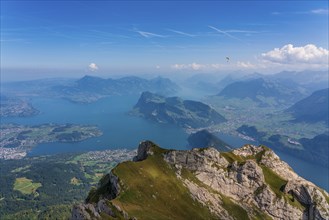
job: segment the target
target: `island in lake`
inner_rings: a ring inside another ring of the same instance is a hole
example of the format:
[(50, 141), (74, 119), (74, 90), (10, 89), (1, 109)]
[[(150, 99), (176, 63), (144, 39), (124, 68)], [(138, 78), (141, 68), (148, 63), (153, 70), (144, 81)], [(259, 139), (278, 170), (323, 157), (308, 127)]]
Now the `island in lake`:
[(102, 132), (97, 126), (84, 125), (62, 124), (63, 125), (53, 124), (45, 124), (33, 126), (29, 126), (10, 124), (2, 125), (0, 129), (0, 159), (20, 159), (26, 156), (28, 151), (29, 151), (38, 144), (42, 143), (57, 142), (75, 142), (84, 140), (93, 137), (102, 136)]

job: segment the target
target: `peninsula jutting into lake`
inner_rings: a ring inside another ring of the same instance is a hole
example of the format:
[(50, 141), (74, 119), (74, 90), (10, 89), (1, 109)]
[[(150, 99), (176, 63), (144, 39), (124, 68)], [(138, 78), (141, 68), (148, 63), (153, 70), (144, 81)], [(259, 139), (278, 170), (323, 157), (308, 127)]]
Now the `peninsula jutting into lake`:
[(0, 132), (0, 159), (20, 159), (26, 156), (29, 151), (41, 143), (58, 142), (76, 142), (84, 140), (92, 137), (96, 137), (102, 135), (102, 133), (97, 127), (93, 126), (78, 125), (68, 124), (61, 125), (51, 124), (45, 124), (34, 126), (27, 126), (11, 124), (1, 125)]

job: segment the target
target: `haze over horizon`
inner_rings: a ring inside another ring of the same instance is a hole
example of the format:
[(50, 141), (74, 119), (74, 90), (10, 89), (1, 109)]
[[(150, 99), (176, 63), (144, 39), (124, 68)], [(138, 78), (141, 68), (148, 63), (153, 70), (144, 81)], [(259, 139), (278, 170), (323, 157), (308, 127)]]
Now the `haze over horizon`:
[(128, 2), (84, 1), (80, 2), (68, 1), (31, 1), (27, 2), (17, 1), (1, 1), (1, 80), (31, 79), (53, 77), (72, 77), (76, 78), (86, 75), (109, 77), (120, 74), (135, 75), (155, 74), (153, 75), (207, 73), (248, 72), (273, 73), (283, 71), (328, 70), (328, 5), (327, 1), (297, 2), (293, 1), (283, 2), (232, 1), (206, 2), (192, 1), (176, 2), (172, 1), (152, 2)]

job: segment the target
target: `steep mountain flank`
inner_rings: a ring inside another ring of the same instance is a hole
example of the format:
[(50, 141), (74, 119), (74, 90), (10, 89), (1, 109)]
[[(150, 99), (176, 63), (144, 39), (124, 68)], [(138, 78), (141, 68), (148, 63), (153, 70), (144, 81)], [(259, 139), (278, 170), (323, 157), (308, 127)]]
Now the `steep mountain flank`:
[(128, 161), (120, 164), (113, 169), (111, 173), (103, 177), (98, 188), (91, 190), (85, 204), (76, 205), (72, 212), (72, 219), (240, 219), (329, 219), (329, 198), (328, 193), (313, 184), (300, 177), (271, 150), (263, 146), (258, 147), (250, 145), (246, 145), (239, 149), (228, 152), (222, 153), (213, 148), (194, 149), (186, 151), (166, 150), (160, 148), (150, 141), (139, 144), (138, 154), (133, 161)]
[(295, 118), (295, 120), (293, 121), (300, 122), (307, 122), (312, 123), (321, 121), (326, 123), (328, 126), (329, 120), (329, 114), (328, 116), (329, 107), (328, 103), (329, 97), (329, 88), (321, 90), (316, 91), (309, 96), (301, 100), (292, 106), (287, 110), (287, 112), (291, 112)]
[(169, 97), (167, 98), (160, 95), (147, 92), (143, 92), (137, 103), (134, 108), (132, 113), (134, 114), (157, 122), (175, 124), (187, 128), (194, 128), (205, 127), (226, 121), (226, 119), (221, 115), (209, 106), (201, 102), (189, 100), (183, 100), (177, 97)]
[(260, 78), (253, 79), (242, 81), (234, 82), (226, 86), (217, 96), (222, 96), (228, 98), (236, 98), (241, 99), (248, 98), (252, 100), (257, 102), (261, 102), (265, 98), (271, 98), (282, 104), (287, 103), (295, 102), (306, 96), (305, 95), (296, 83), (291, 82), (287, 83), (281, 80), (272, 80)]

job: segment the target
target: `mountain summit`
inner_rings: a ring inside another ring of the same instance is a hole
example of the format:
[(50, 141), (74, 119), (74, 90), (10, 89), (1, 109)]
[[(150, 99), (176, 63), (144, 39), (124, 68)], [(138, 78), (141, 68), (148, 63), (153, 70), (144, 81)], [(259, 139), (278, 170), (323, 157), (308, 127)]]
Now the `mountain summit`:
[(213, 148), (205, 148), (183, 151), (162, 149), (150, 141), (140, 143), (137, 155), (133, 161), (129, 161), (118, 164), (112, 171), (101, 179), (98, 187), (91, 190), (84, 204), (76, 205), (73, 209), (71, 219), (190, 219), (292, 219), (329, 219), (329, 194), (313, 184), (300, 177), (271, 150), (263, 146), (246, 145), (230, 152), (220, 152)]

